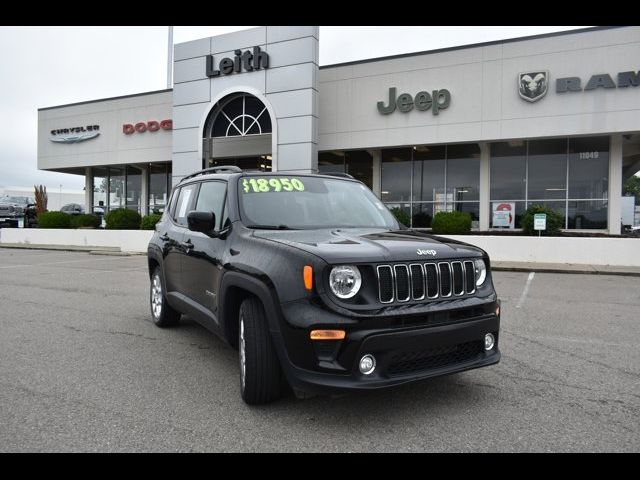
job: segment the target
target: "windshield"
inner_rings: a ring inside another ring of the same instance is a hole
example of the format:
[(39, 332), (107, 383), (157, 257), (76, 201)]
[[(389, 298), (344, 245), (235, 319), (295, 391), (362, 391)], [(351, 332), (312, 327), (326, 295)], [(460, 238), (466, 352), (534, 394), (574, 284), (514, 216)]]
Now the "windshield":
[(255, 176), (239, 178), (240, 208), (243, 222), (249, 227), (306, 229), (335, 227), (350, 228), (365, 228), (370, 227), (390, 229), (400, 229), (399, 225), (395, 218), (382, 202), (363, 184), (339, 179), (304, 176), (297, 177), (268, 175), (263, 177)]
[(7, 196), (0, 198), (0, 203), (8, 203), (25, 204), (29, 203), (27, 197), (17, 196)]

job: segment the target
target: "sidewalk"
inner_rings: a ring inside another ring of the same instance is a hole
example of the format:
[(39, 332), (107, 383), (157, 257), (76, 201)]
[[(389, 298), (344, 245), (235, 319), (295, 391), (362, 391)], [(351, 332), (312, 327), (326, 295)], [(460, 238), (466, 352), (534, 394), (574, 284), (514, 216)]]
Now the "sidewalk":
[(626, 266), (597, 265), (577, 264), (542, 263), (526, 262), (509, 262), (491, 261), (491, 269), (497, 271), (521, 271), (528, 272), (532, 271), (546, 273), (564, 273), (587, 274), (617, 275), (632, 276), (640, 276), (640, 267)]

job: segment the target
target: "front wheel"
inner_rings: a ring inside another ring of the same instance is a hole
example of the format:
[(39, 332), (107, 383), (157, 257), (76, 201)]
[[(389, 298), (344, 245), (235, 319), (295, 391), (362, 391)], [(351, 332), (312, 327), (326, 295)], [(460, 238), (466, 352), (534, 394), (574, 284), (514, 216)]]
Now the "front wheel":
[(255, 298), (249, 298), (244, 300), (240, 308), (239, 319), (239, 355), (241, 382), (241, 394), (244, 401), (248, 404), (264, 404), (275, 400), (281, 396), (281, 380), (282, 374), (280, 364), (270, 334), (264, 309), (260, 301)]
[(162, 274), (159, 265), (154, 271), (151, 278), (150, 293), (150, 304), (152, 317), (154, 324), (160, 327), (167, 327), (176, 325), (179, 321), (181, 315), (168, 304), (163, 289)]

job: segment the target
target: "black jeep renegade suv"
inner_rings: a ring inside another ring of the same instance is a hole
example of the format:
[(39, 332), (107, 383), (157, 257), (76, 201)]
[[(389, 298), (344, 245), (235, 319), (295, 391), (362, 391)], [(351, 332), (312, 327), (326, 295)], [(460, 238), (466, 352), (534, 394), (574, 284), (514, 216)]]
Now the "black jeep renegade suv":
[(500, 318), (499, 300), (492, 284), (489, 259), (483, 249), (404, 228), (366, 186), (346, 175), (293, 175), (242, 171), (236, 167), (214, 167), (185, 177), (173, 190), (169, 208), (164, 212), (147, 250), (151, 282), (150, 301), (153, 322), (161, 327), (177, 324), (181, 313), (187, 314), (239, 350), (242, 399), (249, 404), (265, 403), (278, 398), (285, 379), (297, 395), (381, 388), (490, 365), (499, 362), (498, 338)]

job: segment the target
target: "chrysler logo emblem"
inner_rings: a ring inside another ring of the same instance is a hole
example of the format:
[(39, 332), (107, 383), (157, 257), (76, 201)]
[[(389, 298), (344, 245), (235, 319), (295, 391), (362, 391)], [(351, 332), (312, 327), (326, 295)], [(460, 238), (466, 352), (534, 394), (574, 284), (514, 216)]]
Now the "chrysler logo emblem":
[(518, 91), (521, 98), (529, 102), (534, 102), (542, 98), (546, 94), (548, 89), (549, 75), (548, 69), (543, 71), (538, 71), (522, 73), (518, 74)]

